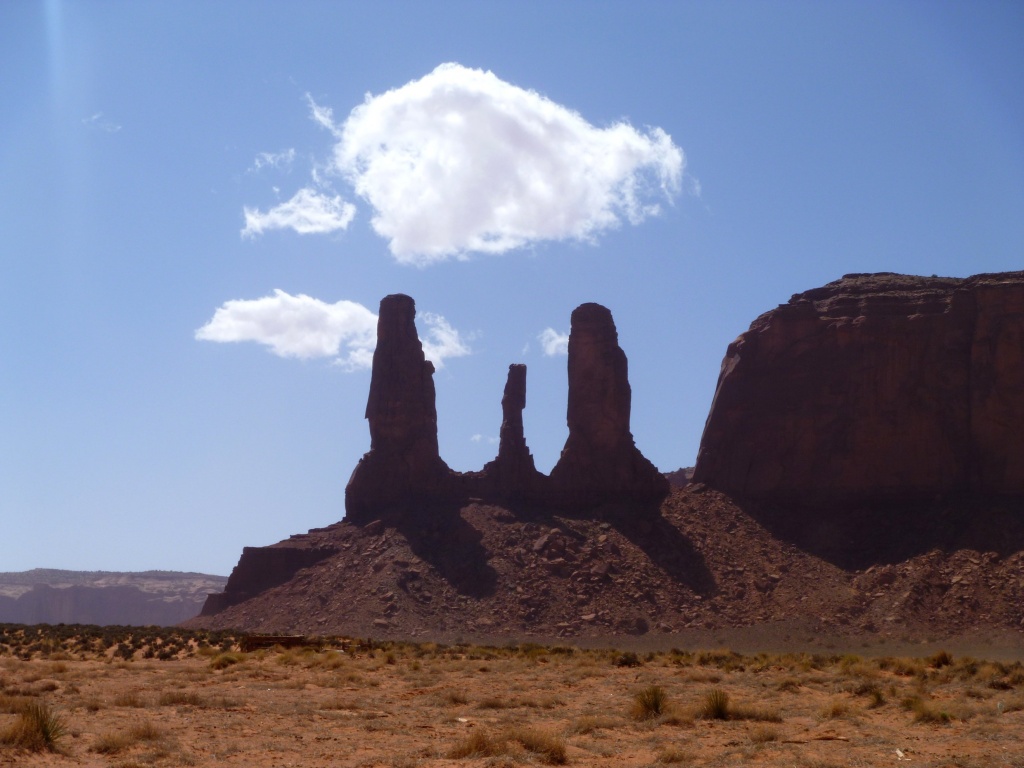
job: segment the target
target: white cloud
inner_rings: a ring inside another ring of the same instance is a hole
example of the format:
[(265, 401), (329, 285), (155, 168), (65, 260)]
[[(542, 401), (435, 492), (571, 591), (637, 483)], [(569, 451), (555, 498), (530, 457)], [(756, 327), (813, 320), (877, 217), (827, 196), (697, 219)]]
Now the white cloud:
[(549, 327), (545, 329), (539, 334), (538, 339), (542, 346), (543, 351), (546, 356), (564, 355), (568, 354), (568, 350), (569, 334), (560, 333)]
[(195, 332), (195, 339), (220, 342), (255, 341), (266, 345), (278, 356), (305, 359), (321, 357), (337, 357), (340, 364), (349, 369), (370, 368), (376, 340), (377, 315), (359, 303), (343, 301), (330, 304), (303, 294), (293, 296), (276, 288), (273, 295), (253, 300), (229, 300), (217, 309), (212, 319)]
[(322, 194), (311, 188), (302, 188), (289, 200), (265, 212), (246, 207), (244, 208), (245, 226), (241, 231), (242, 237), (254, 237), (268, 230), (289, 228), (300, 234), (321, 234), (346, 229), (355, 216), (355, 207), (338, 196), (330, 197)]
[(90, 117), (82, 119), (82, 122), (86, 127), (111, 133), (120, 131), (122, 126), (104, 117), (103, 112), (96, 112)]
[[(229, 300), (216, 310), (212, 319), (194, 333), (197, 340), (224, 342), (254, 341), (266, 345), (277, 356), (305, 359), (316, 358), (335, 358), (336, 363), (349, 370), (370, 369), (376, 342), (377, 315), (359, 303), (344, 300), (330, 304), (303, 294), (294, 296), (275, 288), (273, 295), (253, 300)], [(425, 356), (440, 370), (446, 358), (468, 355), (471, 351), (459, 334), (442, 316), (423, 312), (422, 317), (427, 330), (423, 344)]]
[(459, 332), (448, 323), (443, 316), (428, 312), (423, 312), (421, 317), (426, 327), (426, 338), (421, 338), (425, 357), (433, 362), (438, 369), (442, 368), (444, 359), (451, 357), (460, 357), (470, 354), (471, 350), (461, 337)]
[(636, 224), (660, 209), (650, 198), (661, 195), (670, 200), (678, 190), (685, 164), (683, 153), (659, 127), (643, 133), (622, 122), (603, 129), (592, 126), (578, 114), (542, 96), (507, 83), (488, 72), (446, 63), (421, 79), (367, 100), (353, 110), (339, 131), (330, 112), (310, 101), (313, 118), (341, 138), (335, 148), (334, 165), (376, 211), (371, 223), (377, 233), (388, 240), (391, 252), (401, 262), (421, 265), (471, 252), (499, 253), (542, 240), (592, 240), (599, 233), (620, 223), (622, 217)]
[(293, 147), (279, 153), (261, 152), (256, 156), (253, 166), (253, 171), (259, 171), (267, 167), (284, 171), (290, 171), (296, 155), (296, 151)]
[(340, 132), (333, 119), (333, 112), (331, 108), (322, 106), (317, 104), (309, 93), (306, 93), (306, 100), (309, 105), (311, 118), (316, 122), (336, 136), (340, 136)]
[(491, 436), (485, 436), (478, 433), (471, 436), (470, 440), (475, 443), (483, 443), (485, 442), (492, 445), (500, 442), (499, 438)]

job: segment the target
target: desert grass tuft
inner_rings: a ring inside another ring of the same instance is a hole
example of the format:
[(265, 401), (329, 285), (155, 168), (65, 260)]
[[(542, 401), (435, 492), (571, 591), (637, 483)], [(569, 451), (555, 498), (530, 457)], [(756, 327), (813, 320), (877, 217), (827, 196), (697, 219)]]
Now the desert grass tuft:
[(633, 694), (633, 701), (629, 711), (634, 720), (650, 720), (658, 718), (665, 714), (668, 708), (668, 696), (662, 687), (655, 685), (650, 685)]
[(62, 718), (51, 710), (45, 703), (33, 702), (23, 708), (15, 721), (0, 733), (0, 743), (32, 751), (58, 751), (58, 742), (66, 732), (66, 727)]
[(507, 742), (504, 738), (492, 735), (482, 730), (475, 730), (447, 752), (446, 757), (452, 759), (493, 757), (506, 754), (508, 750)]
[(202, 706), (204, 702), (200, 696), (194, 692), (182, 691), (168, 691), (161, 694), (159, 698), (159, 704), (162, 706)]
[(93, 752), (110, 755), (118, 753), (140, 742), (151, 742), (160, 740), (164, 735), (162, 730), (147, 720), (132, 725), (126, 732), (109, 732), (100, 735), (95, 743), (91, 748)]
[(730, 708), (728, 695), (723, 689), (715, 688), (707, 692), (704, 697), (700, 710), (700, 715), (705, 719), (727, 720), (730, 716)]
[(657, 762), (663, 764), (687, 764), (695, 762), (693, 753), (679, 748), (675, 746), (669, 746), (662, 749), (657, 756)]
[(513, 728), (508, 733), (508, 739), (517, 742), (534, 755), (543, 763), (551, 765), (564, 765), (567, 761), (567, 751), (565, 741), (557, 736), (541, 729), (526, 727)]
[(763, 744), (771, 742), (776, 742), (780, 740), (780, 735), (779, 730), (771, 726), (761, 725), (752, 729), (749, 735), (750, 740), (755, 744)]

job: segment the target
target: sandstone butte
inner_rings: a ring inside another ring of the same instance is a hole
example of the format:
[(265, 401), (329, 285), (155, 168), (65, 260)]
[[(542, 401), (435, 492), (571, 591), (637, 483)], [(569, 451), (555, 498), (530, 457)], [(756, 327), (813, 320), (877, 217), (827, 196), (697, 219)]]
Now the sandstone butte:
[(459, 473), (450, 469), (439, 454), (432, 364), (425, 359), (414, 323), (415, 306), (412, 298), (401, 294), (388, 296), (381, 301), (366, 418), (370, 425), (371, 447), (357, 465), (346, 488), (346, 519), (358, 524), (383, 517), (424, 515), (431, 504), (464, 502), (471, 498), (487, 502), (537, 505), (549, 509), (584, 509), (620, 499), (648, 504), (653, 511), (669, 491), (668, 480), (637, 450), (630, 429), (631, 394), (626, 356), (619, 346), (612, 314), (599, 304), (585, 303), (572, 312), (568, 356), (568, 440), (549, 477), (536, 470), (523, 433), (522, 411), (526, 401), (526, 366), (511, 364), (504, 392), (498, 456), (479, 472)]
[(668, 494), (667, 482), (636, 448), (629, 430), (630, 393), (626, 362), (608, 309), (587, 303), (573, 311), (569, 352), (569, 436), (559, 461), (548, 476), (537, 471), (523, 435), (526, 367), (512, 364), (504, 392), (498, 456), (478, 472), (454, 473), (438, 456), (433, 371), (415, 335), (413, 299), (401, 295), (382, 300), (367, 415), (372, 443), (347, 484), (345, 521), (268, 547), (246, 548), (222, 595), (211, 595), (196, 625), (266, 631), (359, 633), (397, 637), (506, 636), (591, 637), (801, 622), (836, 632), (945, 634), (972, 629), (1024, 629), (1024, 271), (955, 279), (882, 274), (854, 275), (805, 292), (759, 317), (726, 351), (691, 484)]
[(885, 537), (956, 537), (963, 529), (965, 515), (988, 517), (969, 521), (973, 528), (988, 522), (1018, 536), (1024, 496), (1024, 271), (956, 279), (889, 274), (853, 274), (819, 288), (794, 295), (788, 302), (761, 316), (727, 350), (700, 448), (693, 480), (715, 488), (758, 511), (763, 519), (784, 532), (841, 557), (844, 550), (885, 548)]

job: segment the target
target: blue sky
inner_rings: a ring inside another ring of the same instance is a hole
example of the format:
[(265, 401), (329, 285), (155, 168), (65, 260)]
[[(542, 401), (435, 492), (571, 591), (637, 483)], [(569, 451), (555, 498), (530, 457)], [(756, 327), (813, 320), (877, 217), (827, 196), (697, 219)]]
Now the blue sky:
[(638, 447), (664, 471), (693, 464), (725, 347), (756, 317), (799, 292), (854, 272), (888, 271), (959, 276), (1024, 267), (1024, 6), (1016, 2), (728, 2), (540, 3), (8, 2), (0, 13), (0, 571), (44, 567), (117, 570), (159, 568), (227, 573), (246, 545), (262, 545), (342, 518), (344, 485), (370, 440), (364, 418), (373, 317), (382, 296), (400, 291), (416, 298), (420, 332), (440, 364), (436, 377), (441, 455), (456, 470), (478, 469), (495, 455), (507, 364), (528, 364), (526, 437), (541, 470), (551, 469), (565, 440), (566, 357), (544, 342), (567, 332), (573, 307), (594, 300), (612, 309), (630, 365), (633, 431)]

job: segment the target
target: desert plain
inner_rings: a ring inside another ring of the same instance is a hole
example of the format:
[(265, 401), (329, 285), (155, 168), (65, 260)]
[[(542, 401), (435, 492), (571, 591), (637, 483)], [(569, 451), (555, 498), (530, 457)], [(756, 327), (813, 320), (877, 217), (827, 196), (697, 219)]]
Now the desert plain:
[(896, 765), (969, 768), (1024, 767), (1024, 667), (1019, 660), (992, 661), (938, 650), (922, 656), (884, 655), (878, 646), (863, 653), (737, 652), (726, 649), (642, 651), (510, 643), (504, 646), (360, 641), (334, 638), (295, 648), (272, 647), (243, 653), (245, 637), (190, 630), (5, 626), (0, 635), (0, 765), (132, 768), (143, 766), (195, 766), (405, 768), (542, 765), (613, 766), (771, 766), (805, 768)]

